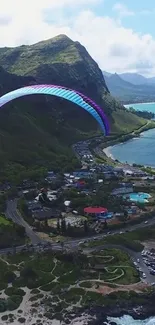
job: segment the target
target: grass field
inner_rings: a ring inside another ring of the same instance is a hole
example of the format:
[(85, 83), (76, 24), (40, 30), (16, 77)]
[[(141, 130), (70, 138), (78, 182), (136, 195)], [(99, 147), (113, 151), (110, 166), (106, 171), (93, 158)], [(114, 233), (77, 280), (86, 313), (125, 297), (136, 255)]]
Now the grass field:
[(7, 219), (3, 216), (0, 215), (0, 226), (3, 225), (10, 225), (13, 223)]

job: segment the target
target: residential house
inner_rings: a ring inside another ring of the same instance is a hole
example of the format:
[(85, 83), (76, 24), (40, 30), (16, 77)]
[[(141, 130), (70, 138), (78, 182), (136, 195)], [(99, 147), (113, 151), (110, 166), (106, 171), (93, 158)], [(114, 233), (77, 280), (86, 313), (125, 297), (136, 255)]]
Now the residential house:
[(37, 220), (43, 221), (44, 220), (55, 218), (57, 218), (61, 216), (61, 212), (57, 210), (53, 209), (41, 209), (43, 210), (34, 211), (32, 215), (33, 218)]

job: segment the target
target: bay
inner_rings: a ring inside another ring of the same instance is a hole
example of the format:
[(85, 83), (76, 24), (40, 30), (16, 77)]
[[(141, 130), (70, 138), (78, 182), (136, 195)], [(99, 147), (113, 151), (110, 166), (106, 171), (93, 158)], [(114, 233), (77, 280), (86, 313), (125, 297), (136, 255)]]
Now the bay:
[(112, 158), (115, 159), (119, 160), (120, 162), (132, 164), (134, 163), (143, 165), (148, 166), (155, 167), (155, 129), (152, 129), (141, 133), (140, 137), (136, 138), (134, 138), (126, 142), (117, 144), (115, 146), (109, 147), (105, 149), (104, 150), (105, 153)]
[[(105, 149), (104, 150), (105, 153), (112, 158), (115, 159), (119, 160), (120, 162), (132, 164), (134, 163), (143, 165), (148, 166), (155, 167), (155, 129), (153, 129), (142, 133), (141, 134), (139, 138), (134, 138), (126, 142), (118, 144), (112, 147), (109, 147)], [(150, 112), (155, 113), (155, 103), (136, 103), (138, 104), (133, 104), (123, 105), (127, 108), (132, 107), (137, 110), (142, 111), (146, 111)]]

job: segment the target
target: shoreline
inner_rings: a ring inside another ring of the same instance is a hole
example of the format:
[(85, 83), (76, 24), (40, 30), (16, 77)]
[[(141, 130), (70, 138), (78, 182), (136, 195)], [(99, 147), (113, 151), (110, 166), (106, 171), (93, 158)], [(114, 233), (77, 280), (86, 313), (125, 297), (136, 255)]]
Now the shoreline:
[[(137, 139), (137, 137), (132, 137), (134, 138), (131, 138), (123, 142), (119, 142), (113, 145), (108, 146), (102, 149), (102, 151), (106, 156), (106, 157), (111, 159), (114, 162), (119, 162), (119, 164), (124, 165), (124, 164), (132, 167), (134, 163), (135, 162), (129, 163), (128, 161), (124, 162), (120, 160), (116, 157), (114, 157), (111, 151), (112, 148), (116, 146), (132, 140)], [(145, 165), (141, 163), (137, 163), (137, 165), (141, 165), (146, 168), (148, 167), (154, 169), (155, 169), (155, 165)], [(139, 137), (144, 132), (147, 132), (148, 130), (147, 131), (143, 131), (142, 133), (139, 134)]]
[(143, 102), (135, 103), (123, 104), (123, 106), (127, 108), (131, 105), (144, 105), (149, 104), (147, 105), (155, 104), (154, 100), (153, 102)]
[[(111, 148), (117, 145), (118, 145), (122, 143), (118, 143), (113, 146), (109, 146), (105, 148), (102, 150), (104, 154), (114, 162), (119, 162), (119, 164), (125, 166), (123, 165), (127, 165), (133, 167), (134, 162), (132, 163), (127, 162), (129, 161), (123, 162), (118, 159), (114, 157), (110, 151)], [(148, 167), (152, 169), (155, 169), (155, 164), (154, 166), (150, 165), (143, 165), (139, 163), (138, 165), (142, 165), (143, 167), (148, 168)], [(129, 140), (131, 139), (127, 140), (127, 141), (131, 141)]]
[[(143, 129), (139, 132), (136, 130), (129, 134), (125, 134), (121, 136), (119, 136), (115, 139), (111, 140), (106, 143), (107, 142), (104, 142), (96, 147), (97, 148), (93, 148), (94, 153), (102, 159), (105, 159), (104, 155), (105, 156), (109, 159), (110, 159), (112, 163), (116, 163), (117, 162), (121, 165), (128, 164), (126, 165), (132, 166), (134, 162), (132, 163), (127, 162), (123, 162), (118, 159), (114, 157), (111, 151), (111, 148), (115, 147), (114, 146), (122, 144), (128, 141), (131, 141), (140, 137), (143, 133), (155, 128), (155, 126), (150, 128), (146, 126), (146, 129), (144, 125), (144, 129)], [(148, 165), (143, 165), (144, 167), (148, 167), (155, 168), (155, 164), (154, 166)], [(141, 165), (140, 162), (139, 165)]]
[(110, 158), (115, 161), (116, 160), (110, 151), (111, 148), (115, 146), (116, 145), (112, 146), (109, 146), (103, 149), (103, 153), (109, 158)]
[(147, 296), (144, 293), (143, 296), (147, 297), (145, 301), (140, 304), (139, 305), (138, 301), (132, 302), (132, 298), (131, 300), (130, 298), (127, 304), (124, 300), (124, 304), (118, 302), (116, 306), (112, 306), (114, 307), (112, 309), (111, 306), (105, 306), (99, 307), (101, 306), (96, 306), (90, 310), (90, 316), (95, 316), (95, 320), (91, 321), (90, 320), (90, 325), (107, 325), (107, 321), (109, 321), (108, 325), (116, 325), (115, 320), (115, 319), (120, 318), (127, 316), (131, 317), (135, 320), (148, 320), (155, 317), (154, 300), (154, 293), (150, 294), (148, 292)]

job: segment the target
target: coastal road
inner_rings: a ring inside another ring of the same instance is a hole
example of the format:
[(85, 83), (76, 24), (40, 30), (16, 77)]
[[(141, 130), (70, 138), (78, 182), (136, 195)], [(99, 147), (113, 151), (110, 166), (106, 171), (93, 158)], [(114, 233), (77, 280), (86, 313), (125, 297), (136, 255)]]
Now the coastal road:
[(127, 230), (128, 232), (136, 230), (140, 228), (144, 228), (150, 226), (155, 225), (155, 217), (154, 217), (150, 219), (146, 225), (145, 222), (140, 223), (136, 225), (129, 226), (124, 229), (125, 228), (121, 228), (117, 230), (111, 231), (110, 234), (106, 233), (104, 233), (87, 237), (86, 237), (79, 239), (75, 239), (67, 241), (66, 241), (63, 243), (71, 247), (75, 247), (80, 243), (87, 241), (104, 239), (105, 237), (110, 236), (108, 237), (121, 233), (125, 233)]
[(20, 214), (17, 209), (17, 203), (18, 199), (14, 199), (16, 200), (11, 200), (7, 201), (7, 208), (5, 214), (7, 218), (20, 225), (24, 227), (27, 235), (30, 239), (33, 245), (37, 244), (41, 242), (41, 240), (31, 228), (28, 223), (24, 220)]
[[(16, 223), (25, 227), (25, 228), (27, 235), (31, 240), (34, 245), (43, 242), (45, 243), (45, 241), (42, 241), (39, 237), (31, 228), (26, 221), (25, 221), (17, 210), (17, 203), (18, 199), (14, 199), (16, 200), (11, 200), (7, 201), (7, 208), (6, 213), (5, 213), (7, 218), (12, 220)], [(66, 244), (71, 248), (76, 248), (79, 244), (81, 242), (95, 240), (93, 239), (99, 240), (105, 238), (103, 237), (111, 236), (117, 234), (121, 232), (125, 233), (125, 230), (132, 231), (133, 231), (139, 228), (147, 227), (153, 225), (155, 225), (155, 217), (154, 217), (149, 220), (147, 224), (144, 222), (141, 223), (136, 225), (130, 226), (124, 229), (124, 228), (112, 231), (111, 232), (110, 234), (106, 233), (104, 233), (87, 237), (82, 238), (78, 239), (74, 239), (67, 241), (63, 243)], [(60, 246), (58, 245), (57, 245), (53, 243), (53, 245)]]
[[(105, 249), (111, 249), (109, 248), (119, 249), (126, 252), (130, 257), (133, 262), (137, 263), (137, 265), (142, 271), (140, 275), (142, 281), (150, 285), (155, 282), (155, 276), (151, 275), (147, 267), (144, 262), (140, 252), (135, 252), (123, 246), (119, 245), (106, 244), (104, 245), (98, 246), (91, 248), (87, 248), (83, 249), (83, 253), (85, 254), (89, 254), (95, 251), (97, 252), (98, 251)], [(1, 249), (0, 251), (0, 255), (4, 255), (8, 253), (18, 253), (24, 250), (25, 248), (27, 251), (26, 245), (22, 245), (24, 246), (18, 246), (14, 251), (14, 248), (9, 248)], [(52, 251), (56, 250), (58, 251), (62, 250), (62, 248), (60, 244), (53, 244), (48, 247), (49, 251), (51, 249)], [(32, 248), (32, 251), (40, 252), (40, 248), (38, 244), (34, 244)], [(142, 276), (142, 273), (145, 273), (146, 277), (145, 280)], [(139, 259), (139, 263), (138, 261)]]
[[(12, 220), (16, 223), (23, 226), (25, 230), (33, 245), (33, 249), (37, 251), (40, 249), (38, 244), (42, 244), (42, 245), (46, 244), (46, 241), (41, 240), (38, 235), (34, 232), (28, 224), (22, 217), (19, 213), (17, 209), (17, 199), (15, 200), (11, 200), (7, 202), (7, 206), (6, 215), (7, 218)], [(146, 273), (146, 278), (144, 281), (151, 283), (155, 282), (155, 278), (152, 274), (151, 276), (150, 273), (142, 258), (141, 253), (138, 253), (124, 247), (125, 246), (113, 245), (104, 245), (100, 246), (97, 246), (93, 248), (85, 248), (83, 252), (90, 252), (94, 250), (99, 250), (105, 248), (119, 248), (127, 252), (131, 257), (133, 261), (137, 263), (138, 266), (142, 269), (142, 273)], [(104, 233), (94, 236), (87, 237), (80, 239), (74, 239), (64, 242), (64, 248), (72, 250), (77, 250), (79, 243), (83, 243), (86, 241), (90, 241), (95, 239), (98, 240), (103, 239), (108, 236), (112, 236), (121, 232), (125, 233), (124, 228), (117, 230), (113, 231), (109, 234)], [(125, 230), (131, 231), (135, 230), (139, 228), (147, 227), (155, 224), (155, 217), (147, 221), (149, 222), (146, 224), (143, 222), (137, 225), (130, 226)], [(62, 248), (60, 243), (54, 243), (54, 242), (50, 244), (49, 249), (54, 250), (61, 250)], [(0, 254), (5, 254), (13, 250), (9, 248), (0, 250)], [(20, 252), (26, 246), (16, 246), (16, 252)]]

